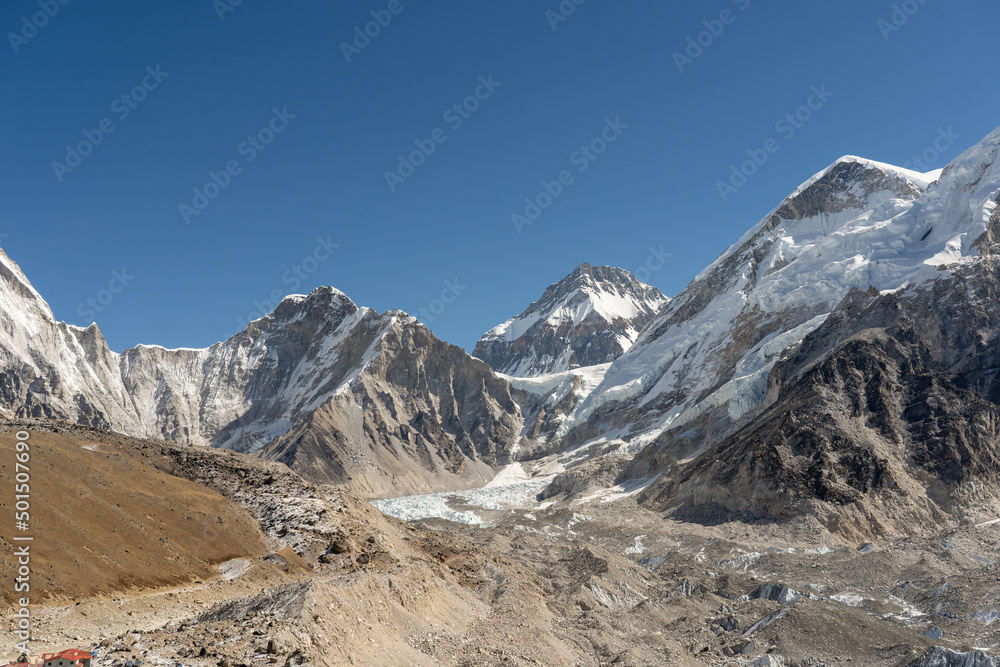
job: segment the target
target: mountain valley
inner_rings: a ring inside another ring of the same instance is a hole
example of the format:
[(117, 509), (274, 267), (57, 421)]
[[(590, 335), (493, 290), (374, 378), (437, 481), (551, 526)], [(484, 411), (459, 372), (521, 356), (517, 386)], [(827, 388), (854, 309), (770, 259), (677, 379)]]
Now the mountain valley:
[[(35, 444), (36, 523), (43, 527), (35, 568), (36, 641), (47, 646), (87, 644), (105, 664), (200, 665), (824, 665), (845, 664), (936, 667), (1000, 665), (1000, 577), (1000, 128), (940, 171), (921, 173), (846, 155), (804, 182), (672, 298), (619, 268), (581, 264), (520, 313), (485, 333), (470, 355), (403, 311), (374, 312), (331, 286), (287, 297), (271, 312), (211, 348), (110, 350), (96, 324), (83, 328), (60, 322), (15, 262), (0, 250), (0, 452), (13, 461), (13, 431), (28, 430)], [(4, 576), (14, 576), (14, 543), (2, 538)], [(13, 490), (4, 488), (0, 506), (13, 513)]]

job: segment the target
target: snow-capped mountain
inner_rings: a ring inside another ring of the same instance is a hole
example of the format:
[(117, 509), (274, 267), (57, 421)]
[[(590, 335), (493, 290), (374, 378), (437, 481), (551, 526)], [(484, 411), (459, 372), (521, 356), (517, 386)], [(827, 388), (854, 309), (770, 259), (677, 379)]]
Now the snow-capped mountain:
[[(142, 437), (255, 452), (294, 429), (295, 446), (273, 447), (268, 455), (297, 464), (316, 481), (344, 483), (370, 495), (464, 487), (490, 480), (494, 466), (506, 463), (520, 428), (520, 409), (511, 396), (511, 388), (481, 362), (438, 340), (413, 318), (398, 310), (381, 314), (355, 305), (345, 294), (328, 287), (285, 298), (275, 310), (226, 341), (201, 349), (170, 349), (142, 345), (118, 355), (110, 351), (96, 324), (84, 329), (56, 321), (50, 309), (13, 261), (0, 251), (0, 410), (11, 416), (58, 418)], [(315, 415), (326, 404), (338, 405), (350, 416), (324, 422)], [(307, 451), (301, 443), (318, 439), (309, 429), (321, 425), (325, 440)], [(335, 444), (350, 437), (350, 452), (338, 459)]]
[(763, 408), (755, 417), (700, 455), (679, 464), (669, 445), (647, 448), (634, 459), (626, 476), (664, 472), (640, 497), (649, 506), (695, 522), (810, 520), (844, 536), (860, 540), (917, 533), (935, 527), (945, 527), (977, 511), (994, 517), (998, 511), (1000, 456), (1000, 403), (1000, 313), (996, 306), (1000, 290), (1000, 265), (992, 256), (980, 262), (955, 264), (938, 278), (894, 292), (853, 289), (821, 326), (780, 360), (771, 373)]
[(804, 183), (693, 280), (645, 329), (634, 345), (611, 365), (599, 386), (569, 414), (560, 432), (576, 444), (594, 436), (594, 419), (601, 423), (599, 438), (621, 442), (633, 452), (670, 430), (670, 441), (681, 457), (719, 440), (762, 403), (769, 373), (781, 353), (818, 327), (852, 287), (873, 284), (886, 290), (934, 271), (922, 261), (940, 256), (955, 243), (945, 230), (922, 222), (903, 226), (898, 220), (927, 194), (928, 202), (936, 196), (927, 190), (938, 174), (921, 174), (855, 157), (842, 158)]
[(60, 417), (103, 428), (119, 425), (124, 429), (138, 429), (138, 421), (120, 379), (117, 356), (111, 353), (96, 326), (84, 329), (56, 321), (49, 306), (33, 287), (17, 265), (0, 249), (0, 411), (8, 416)]
[(843, 158), (802, 185), (702, 273), (646, 328), (635, 345), (608, 368), (600, 385), (574, 407), (563, 423), (561, 448), (588, 442), (598, 450), (640, 451), (618, 482), (660, 478), (641, 496), (653, 507), (694, 521), (781, 520), (803, 515), (815, 516), (838, 532), (860, 536), (905, 533), (921, 522), (940, 522), (972, 503), (991, 503), (1000, 456), (996, 425), (1000, 420), (996, 349), (1000, 326), (996, 319), (1000, 248), (1000, 133), (999, 129), (940, 171), (923, 175), (855, 157)]
[[(355, 360), (363, 350), (364, 367), (355, 367), (332, 394), (307, 415), (293, 419), (294, 425), (287, 433), (271, 441), (262, 453), (265, 458), (281, 461), (310, 480), (342, 484), (364, 494), (382, 496), (481, 486), (492, 480), (498, 467), (512, 462), (523, 422), (519, 400), (531, 406), (531, 397), (519, 393), (483, 363), (470, 357), (464, 349), (444, 343), (411, 318), (398, 314), (368, 330), (378, 333), (370, 340), (359, 340), (353, 352), (341, 345), (329, 354)], [(328, 371), (323, 367), (317, 371), (324, 376)]]
[(473, 355), (485, 361), (496, 371), (515, 377), (531, 377), (614, 361), (634, 343), (640, 331), (669, 300), (658, 290), (637, 280), (630, 272), (618, 268), (583, 264), (566, 277), (548, 287), (541, 298), (520, 314), (487, 332), (477, 343)]
[[(500, 466), (517, 459), (530, 469), (561, 470), (613, 453), (633, 455), (621, 479), (661, 478), (645, 495), (656, 506), (690, 513), (702, 500), (731, 518), (741, 495), (768, 474), (793, 481), (757, 499), (756, 515), (787, 512), (782, 493), (823, 488), (828, 497), (853, 498), (854, 477), (904, 459), (886, 443), (901, 443), (918, 453), (915, 437), (945, 438), (941, 424), (968, 420), (980, 426), (940, 450), (946, 457), (967, 458), (973, 441), (989, 469), (996, 397), (990, 374), (996, 293), (993, 278), (1000, 238), (1000, 133), (999, 129), (941, 171), (923, 174), (856, 157), (843, 157), (799, 186), (671, 300), (618, 268), (582, 266), (546, 290), (539, 302), (482, 337), (472, 358), (399, 311), (376, 314), (329, 287), (286, 299), (272, 312), (228, 340), (200, 350), (142, 346), (115, 355), (94, 325), (85, 329), (60, 323), (14, 263), (0, 252), (0, 408), (9, 415), (63, 418), (132, 435), (239, 449), (284, 462), (316, 481), (346, 483), (371, 496), (475, 486), (489, 480)], [(787, 445), (796, 432), (784, 419), (791, 414), (800, 424), (813, 420), (820, 468), (794, 463), (808, 447)], [(868, 377), (878, 377), (882, 390), (847, 416), (837, 412)], [(889, 426), (870, 438), (848, 425), (875, 415)], [(721, 446), (727, 452), (728, 482), (709, 485)], [(912, 490), (927, 482), (901, 473), (879, 478)], [(767, 465), (754, 463), (761, 443), (780, 438)], [(582, 488), (580, 468), (553, 488)], [(886, 331), (930, 356), (893, 348)], [(862, 340), (879, 348), (849, 355), (843, 347)], [(619, 456), (599, 474), (606, 478), (631, 457)], [(942, 388), (931, 393), (909, 383), (913, 377)], [(927, 412), (900, 417), (913, 404), (928, 404)], [(865, 455), (843, 443), (869, 442)], [(834, 464), (852, 455), (859, 466)]]

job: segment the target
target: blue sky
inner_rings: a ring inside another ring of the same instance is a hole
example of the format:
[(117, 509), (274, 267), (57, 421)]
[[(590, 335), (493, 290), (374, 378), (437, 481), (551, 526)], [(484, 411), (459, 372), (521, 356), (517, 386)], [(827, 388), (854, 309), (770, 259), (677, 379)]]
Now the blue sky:
[[(0, 171), (0, 245), (19, 263), (61, 320), (86, 326), (94, 318), (117, 352), (141, 342), (175, 346), (205, 346), (233, 334), (275, 296), (331, 283), (361, 305), (416, 313), (441, 338), (471, 349), (481, 332), (517, 313), (581, 262), (652, 269), (641, 276), (671, 296), (801, 182), (845, 153), (903, 165), (923, 153), (939, 168), (1000, 124), (995, 33), (1000, 6), (987, 0), (807, 3), (718, 0), (698, 3), (593, 0), (539, 1), (436, 2), (429, 0), (270, 3), (259, 0), (194, 0), (189, 2), (8, 0), (0, 5), (0, 87), (3, 134)], [(763, 162), (745, 182), (721, 195), (718, 184), (754, 154)], [(541, 213), (528, 224), (514, 225), (512, 214)], [(526, 198), (548, 206), (527, 213)]]

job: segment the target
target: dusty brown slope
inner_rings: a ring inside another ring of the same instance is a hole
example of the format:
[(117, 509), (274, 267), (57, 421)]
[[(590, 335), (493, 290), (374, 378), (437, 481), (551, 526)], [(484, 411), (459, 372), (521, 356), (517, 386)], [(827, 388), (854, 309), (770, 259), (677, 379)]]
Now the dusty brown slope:
[[(20, 534), (33, 535), (31, 593), (34, 600), (56, 596), (78, 598), (134, 587), (152, 587), (170, 585), (215, 574), (214, 564), (236, 557), (261, 555), (265, 550), (264, 538), (251, 514), (215, 491), (157, 469), (146, 451), (122, 440), (108, 439), (99, 443), (70, 435), (30, 431), (30, 435), (31, 531)], [(5, 427), (0, 434), (0, 514), (9, 527), (14, 519), (15, 430)], [(0, 574), (5, 580), (15, 574), (11, 528), (7, 528), (0, 540)], [(15, 594), (11, 585), (3, 590), (3, 600), (9, 602)]]

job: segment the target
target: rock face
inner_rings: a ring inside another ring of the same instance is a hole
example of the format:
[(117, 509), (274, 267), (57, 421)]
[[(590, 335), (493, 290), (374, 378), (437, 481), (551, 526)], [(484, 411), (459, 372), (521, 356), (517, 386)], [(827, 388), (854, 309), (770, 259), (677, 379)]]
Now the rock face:
[(137, 428), (138, 424), (119, 376), (117, 356), (111, 353), (96, 326), (85, 329), (56, 321), (48, 305), (30, 284), (20, 269), (7, 255), (0, 251), (0, 409), (6, 416), (67, 417), (74, 421), (103, 428), (115, 426)]
[(980, 651), (972, 651), (965, 653), (960, 653), (941, 647), (934, 647), (918, 660), (912, 663), (909, 667), (996, 667), (1000, 664), (1000, 660), (991, 657)]
[(548, 287), (542, 297), (519, 315), (487, 332), (477, 343), (473, 355), (489, 364), (494, 370), (511, 376), (530, 377), (614, 361), (632, 345), (641, 330), (669, 300), (657, 289), (639, 281), (627, 271), (612, 267), (583, 264), (562, 280)]
[(140, 346), (122, 353), (119, 364), (125, 388), (142, 420), (144, 437), (156, 437), (178, 442), (219, 446), (246, 452), (256, 451), (331, 397), (338, 387), (363, 366), (364, 355), (379, 337), (383, 327), (401, 315), (389, 313), (382, 317), (368, 309), (359, 309), (347, 296), (331, 288), (321, 288), (306, 296), (288, 297), (273, 311), (227, 341), (202, 350), (168, 350), (158, 347)]

